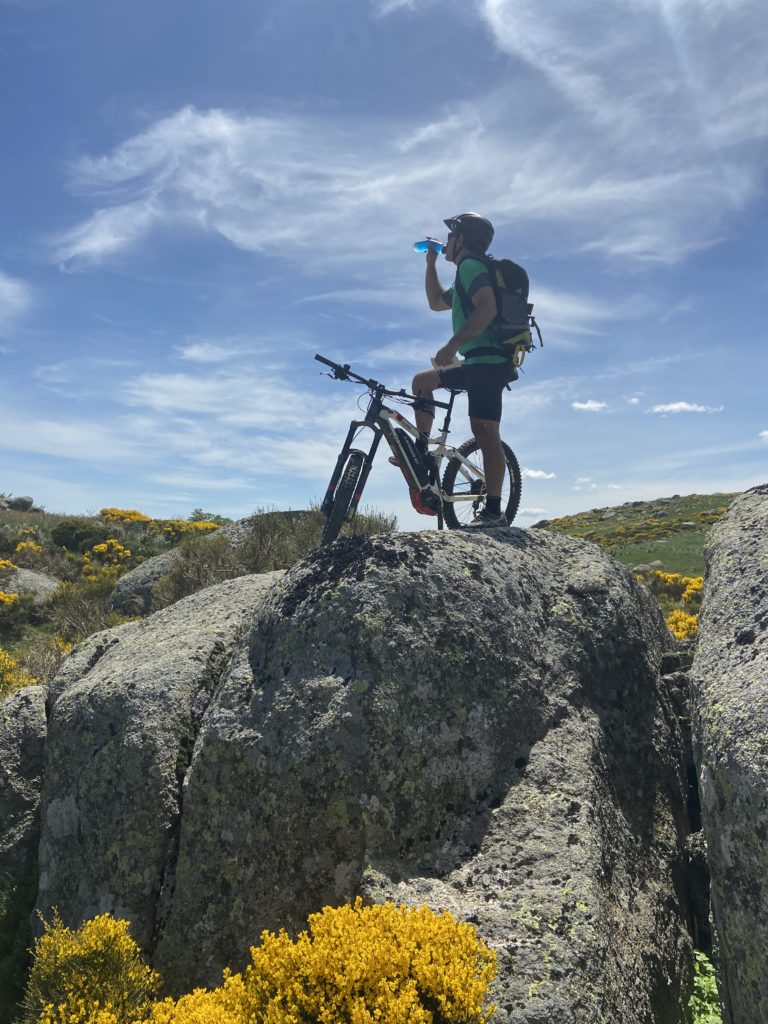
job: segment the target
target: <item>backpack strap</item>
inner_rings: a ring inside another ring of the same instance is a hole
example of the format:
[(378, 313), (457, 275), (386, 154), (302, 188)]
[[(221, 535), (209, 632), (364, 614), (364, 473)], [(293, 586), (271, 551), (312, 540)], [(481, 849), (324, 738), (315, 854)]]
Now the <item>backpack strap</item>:
[(464, 315), (467, 320), (475, 308), (461, 280), (460, 273), (461, 264), (467, 259), (473, 259), (485, 266), (488, 273), (490, 287), (492, 288), (496, 300), (497, 316), (498, 318), (499, 304), (499, 297), (494, 273), (490, 263), (492, 257), (484, 256), (465, 256), (458, 264), (455, 278), (454, 287), (457, 291)]

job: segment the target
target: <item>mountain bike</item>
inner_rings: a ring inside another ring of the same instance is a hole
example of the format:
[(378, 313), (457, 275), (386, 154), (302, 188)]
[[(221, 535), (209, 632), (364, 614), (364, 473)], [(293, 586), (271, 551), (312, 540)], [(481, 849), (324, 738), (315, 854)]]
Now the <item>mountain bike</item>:
[[(336, 539), (344, 523), (353, 517), (357, 509), (381, 440), (385, 439), (408, 485), (412, 504), (422, 514), (437, 517), (438, 528), (459, 529), (467, 525), (484, 506), (486, 494), (481, 452), (477, 440), (472, 438), (455, 448), (447, 444), (454, 401), (459, 391), (451, 390), (448, 403), (434, 400), (428, 404), (445, 411), (445, 419), (439, 434), (426, 440), (417, 427), (401, 414), (385, 405), (385, 399), (417, 409), (428, 405), (425, 401), (401, 389), (394, 392), (375, 379), (367, 379), (352, 371), (349, 364), (338, 364), (318, 354), (315, 359), (331, 368), (329, 378), (361, 384), (370, 396), (364, 419), (352, 421), (321, 506), (326, 519), (321, 545), (329, 544)], [(518, 510), (521, 496), (521, 474), (516, 456), (506, 443), (502, 442), (506, 463), (502, 494), (502, 508), (508, 523), (512, 522)], [(366, 435), (370, 435), (367, 448), (357, 446)]]

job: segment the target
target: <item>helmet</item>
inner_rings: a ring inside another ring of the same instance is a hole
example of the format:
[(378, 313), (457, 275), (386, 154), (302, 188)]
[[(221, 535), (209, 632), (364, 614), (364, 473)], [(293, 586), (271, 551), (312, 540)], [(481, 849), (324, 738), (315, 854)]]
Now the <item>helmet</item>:
[(469, 246), (483, 252), (488, 248), (494, 236), (494, 228), (489, 220), (475, 212), (466, 212), (444, 221), (450, 232), (461, 233)]

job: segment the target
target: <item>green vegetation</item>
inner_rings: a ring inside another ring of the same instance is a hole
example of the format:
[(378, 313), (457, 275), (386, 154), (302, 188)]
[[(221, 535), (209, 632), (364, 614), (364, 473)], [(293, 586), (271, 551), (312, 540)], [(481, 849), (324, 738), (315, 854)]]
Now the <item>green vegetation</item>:
[[(262, 573), (290, 567), (319, 545), (325, 518), (317, 508), (304, 512), (288, 513), (275, 511), (258, 513), (248, 521), (248, 535), (234, 550), (223, 536), (190, 536), (180, 543), (178, 560), (169, 573), (155, 585), (154, 595), (156, 607), (169, 605), (183, 597), (224, 580), (248, 574)], [(356, 535), (367, 536), (394, 532), (397, 518), (366, 509), (343, 527), (341, 537)]]
[[(137, 510), (109, 507), (92, 516), (64, 516), (41, 512), (0, 511), (0, 700), (24, 685), (50, 680), (73, 645), (96, 632), (131, 619), (108, 608), (118, 578), (147, 559), (177, 547), (180, 555), (169, 576), (157, 584), (157, 602), (160, 607), (228, 578), (287, 568), (318, 546), (324, 518), (317, 508), (302, 512), (257, 511), (244, 525), (245, 536), (235, 549), (219, 531), (229, 520), (197, 508), (187, 520), (153, 519)], [(345, 527), (342, 535), (388, 533), (396, 529), (396, 518), (366, 510)], [(58, 587), (46, 596), (14, 591), (15, 574), (20, 568), (60, 581)]]
[(629, 567), (661, 561), (663, 569), (690, 577), (702, 576), (704, 572), (704, 544), (708, 530), (724, 513), (735, 494), (716, 493), (709, 495), (675, 496), (648, 502), (633, 502), (610, 508), (597, 509), (548, 521), (542, 528), (591, 541), (606, 549), (618, 560)]
[(722, 1024), (722, 1019), (714, 969), (708, 957), (699, 951), (695, 951), (694, 980), (694, 990), (689, 1003), (693, 1024)]

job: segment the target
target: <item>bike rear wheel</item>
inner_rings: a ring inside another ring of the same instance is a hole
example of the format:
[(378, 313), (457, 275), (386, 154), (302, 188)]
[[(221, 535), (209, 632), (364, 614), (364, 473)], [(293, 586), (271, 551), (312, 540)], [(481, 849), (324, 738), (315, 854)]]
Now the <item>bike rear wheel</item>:
[(348, 516), (350, 509), (365, 461), (365, 455), (361, 452), (351, 451), (343, 470), (330, 507), (327, 514), (326, 521), (321, 540), (321, 546), (328, 544), (335, 540)]
[[(482, 470), (482, 454), (477, 440), (473, 438), (460, 446), (458, 451), (469, 462), (468, 466), (455, 457), (449, 461), (443, 476), (442, 489), (445, 496), (460, 495), (472, 496), (472, 500), (457, 502), (443, 501), (443, 513), (446, 526), (450, 529), (459, 529), (469, 524), (477, 513), (485, 506), (486, 493)], [(516, 456), (506, 443), (502, 442), (506, 463), (501, 498), (501, 506), (509, 524), (513, 521), (519, 507), (521, 496), (521, 474)]]

